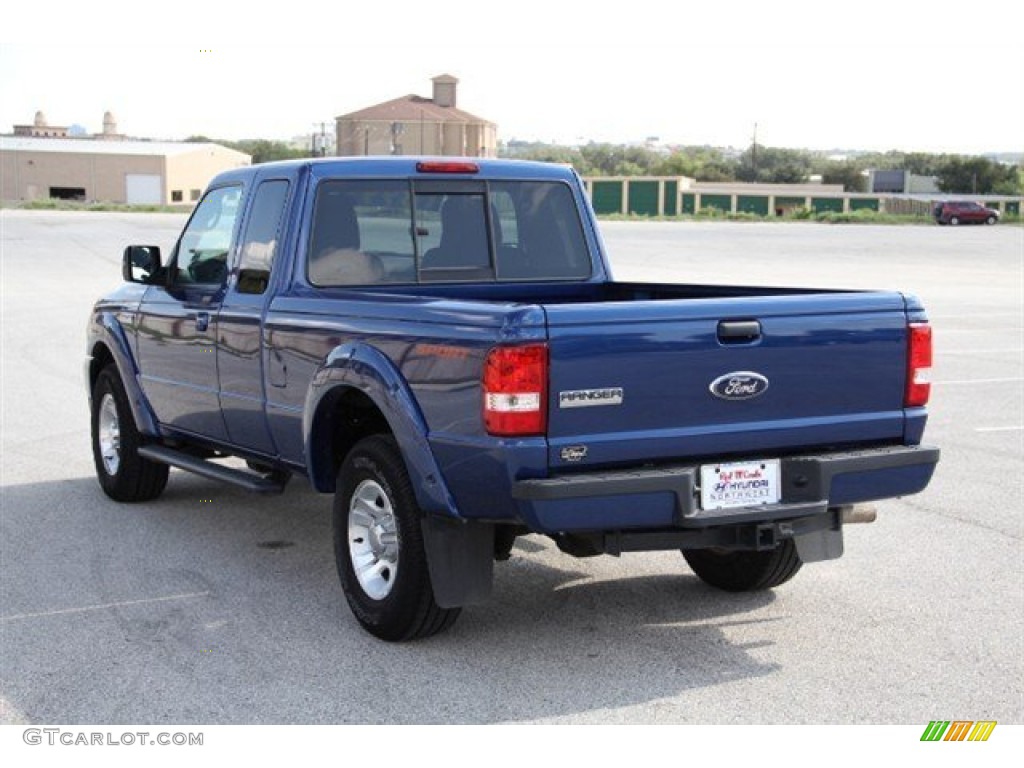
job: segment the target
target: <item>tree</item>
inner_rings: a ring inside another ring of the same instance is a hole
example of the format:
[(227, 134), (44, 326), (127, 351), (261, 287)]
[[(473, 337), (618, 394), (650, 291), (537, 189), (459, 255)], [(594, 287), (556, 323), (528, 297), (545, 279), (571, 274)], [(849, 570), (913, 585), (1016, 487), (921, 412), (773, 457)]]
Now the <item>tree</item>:
[(683, 176), (692, 178), (696, 178), (699, 167), (695, 159), (684, 152), (676, 151), (668, 157), (661, 160), (653, 169), (653, 174), (659, 176)]
[(654, 166), (661, 160), (661, 155), (644, 147), (598, 143), (591, 143), (579, 148), (581, 163), (578, 169), (583, 175), (613, 176), (652, 175)]
[(234, 142), (219, 142), (229, 147), (241, 152), (251, 155), (253, 165), (273, 161), (308, 157), (310, 152), (306, 149), (294, 149), (283, 142), (260, 139), (250, 139)]
[(904, 154), (902, 167), (901, 168), (915, 175), (928, 176), (937, 176), (943, 163), (947, 161), (949, 155), (943, 155), (917, 152)]
[(812, 166), (812, 157), (808, 151), (752, 145), (740, 157), (737, 164), (736, 177), (739, 181), (778, 183), (798, 183), (805, 182), (810, 174)]
[(309, 156), (309, 151), (305, 149), (296, 149), (283, 142), (263, 139), (249, 139), (237, 141), (232, 141), (212, 139), (204, 135), (192, 135), (185, 139), (185, 143), (215, 143), (242, 152), (251, 156), (253, 165), (278, 160), (304, 158)]
[(685, 147), (675, 150), (669, 157), (661, 159), (651, 170), (653, 175), (674, 176), (686, 176), (700, 181), (715, 182), (735, 180), (736, 164), (726, 158), (719, 150), (707, 147)]
[(983, 157), (950, 156), (937, 168), (938, 186), (942, 192), (980, 194), (1020, 194), (1018, 169), (1016, 166), (1004, 165)]
[(536, 142), (513, 141), (499, 146), (499, 156), (509, 158), (546, 162), (571, 164), (579, 170), (581, 163), (581, 157), (578, 149), (561, 145)]
[(719, 153), (715, 153), (715, 155), (707, 158), (700, 166), (696, 176), (697, 181), (712, 182), (726, 182), (736, 180), (736, 164), (728, 159), (723, 155)]
[(849, 160), (844, 161), (829, 161), (821, 167), (822, 182), (826, 184), (842, 184), (845, 192), (865, 192), (867, 188), (867, 180), (864, 167), (860, 162)]

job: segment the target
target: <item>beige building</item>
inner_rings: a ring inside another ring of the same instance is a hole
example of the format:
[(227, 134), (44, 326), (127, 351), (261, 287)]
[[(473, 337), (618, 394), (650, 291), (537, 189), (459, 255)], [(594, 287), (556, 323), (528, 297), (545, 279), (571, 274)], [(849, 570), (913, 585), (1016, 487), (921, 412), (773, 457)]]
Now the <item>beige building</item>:
[(30, 200), (51, 198), (136, 204), (189, 205), (198, 200), (206, 186), (218, 172), (251, 164), (249, 155), (213, 143), (182, 143), (123, 140), (117, 133), (113, 119), (104, 121), (104, 135), (89, 139), (22, 136), (0, 136), (0, 200)]
[(341, 156), (384, 155), (429, 155), (495, 157), (497, 153), (497, 125), (457, 108), (457, 78), (446, 74), (432, 78), (433, 90), (431, 99), (411, 94), (336, 118), (337, 154)]

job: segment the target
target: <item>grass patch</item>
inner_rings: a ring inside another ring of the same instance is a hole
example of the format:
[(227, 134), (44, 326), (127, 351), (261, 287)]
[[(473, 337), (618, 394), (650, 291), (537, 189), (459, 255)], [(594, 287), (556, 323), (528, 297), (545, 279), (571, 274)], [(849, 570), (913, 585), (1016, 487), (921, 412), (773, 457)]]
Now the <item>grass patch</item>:
[[(927, 226), (935, 225), (933, 219), (928, 215), (896, 214), (884, 213), (866, 209), (846, 212), (823, 211), (819, 212), (809, 209), (797, 209), (782, 217), (770, 215), (764, 216), (747, 212), (728, 212), (715, 208), (707, 208), (696, 214), (685, 214), (677, 216), (649, 216), (630, 214), (600, 214), (597, 219), (604, 221), (727, 221), (750, 222), (786, 222), (801, 221), (834, 224), (871, 224), (904, 226), (908, 225)], [(1009, 224), (1020, 223), (1022, 217), (1007, 215), (1002, 218), (1002, 222)]]
[(878, 224), (901, 225), (930, 225), (934, 223), (932, 217), (909, 214), (895, 214), (883, 213), (867, 209), (844, 212), (825, 211), (813, 214), (809, 220), (822, 223), (837, 224)]
[(6, 209), (29, 210), (55, 210), (59, 211), (108, 212), (171, 213), (188, 213), (192, 206), (135, 205), (107, 202), (83, 202), (53, 199), (40, 199), (29, 201), (0, 201), (0, 208)]

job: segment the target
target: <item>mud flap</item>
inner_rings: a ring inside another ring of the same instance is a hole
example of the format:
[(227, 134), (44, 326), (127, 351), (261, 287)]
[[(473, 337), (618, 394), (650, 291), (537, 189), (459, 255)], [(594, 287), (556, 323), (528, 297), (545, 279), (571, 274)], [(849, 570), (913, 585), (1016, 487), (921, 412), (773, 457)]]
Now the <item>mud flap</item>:
[(799, 558), (804, 563), (808, 563), (841, 558), (844, 551), (842, 530), (830, 530), (826, 529), (798, 535), (793, 538)]
[(436, 602), (440, 608), (452, 608), (484, 602), (491, 596), (493, 581), (494, 545), (494, 525), (486, 523), (454, 521), (428, 515), (422, 521), (423, 538), (429, 572)]

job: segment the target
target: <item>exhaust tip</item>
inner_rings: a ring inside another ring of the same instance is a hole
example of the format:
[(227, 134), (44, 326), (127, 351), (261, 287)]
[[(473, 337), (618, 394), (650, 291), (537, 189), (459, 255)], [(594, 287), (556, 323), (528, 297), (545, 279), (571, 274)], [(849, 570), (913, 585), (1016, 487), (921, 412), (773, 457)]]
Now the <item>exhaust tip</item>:
[(843, 525), (854, 524), (863, 524), (875, 522), (877, 518), (877, 507), (872, 505), (856, 505), (841, 507), (841, 520)]

